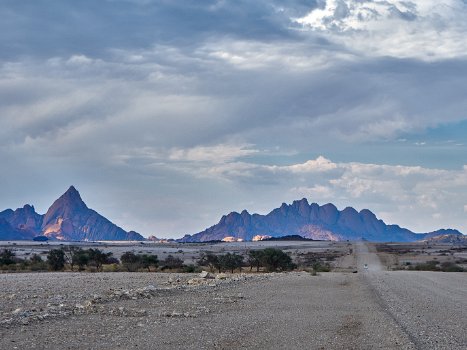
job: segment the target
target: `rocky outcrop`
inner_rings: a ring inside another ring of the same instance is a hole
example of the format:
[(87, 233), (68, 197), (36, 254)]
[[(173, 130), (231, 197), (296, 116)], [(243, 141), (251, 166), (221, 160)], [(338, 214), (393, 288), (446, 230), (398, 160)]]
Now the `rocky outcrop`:
[(465, 236), (461, 234), (443, 234), (436, 236), (426, 237), (423, 241), (430, 243), (452, 244), (453, 245), (467, 245), (467, 236)]
[(115, 240), (144, 240), (144, 237), (133, 231), (127, 232), (93, 210), (87, 207), (77, 190), (72, 185), (63, 195), (54, 202), (45, 215), (37, 214), (32, 206), (27, 205), (14, 211), (10, 209), (4, 211), (0, 213), (0, 219), (4, 221), (3, 226), (0, 225), (0, 239), (31, 239), (35, 236), (42, 235), (52, 239), (76, 241)]
[(403, 242), (419, 240), (430, 234), (417, 234), (407, 229), (394, 225), (387, 225), (376, 217), (370, 210), (364, 209), (359, 212), (349, 206), (340, 212), (333, 203), (320, 206), (315, 203), (309, 204), (306, 198), (295, 202), (290, 205), (283, 203), (279, 208), (272, 210), (268, 215), (250, 214), (245, 210), (240, 213), (234, 212), (222, 217), (218, 224), (191, 236), (187, 235), (179, 241), (186, 242), (192, 242), (221, 240), (225, 237), (229, 236), (246, 240), (251, 240), (256, 236), (266, 235), (276, 237), (291, 235), (299, 235), (303, 237), (319, 240), (357, 240), (380, 241), (396, 241)]

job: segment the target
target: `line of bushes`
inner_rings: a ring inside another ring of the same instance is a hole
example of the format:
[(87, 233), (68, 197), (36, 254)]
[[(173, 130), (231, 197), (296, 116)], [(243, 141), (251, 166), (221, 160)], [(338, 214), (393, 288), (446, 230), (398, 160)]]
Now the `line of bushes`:
[(48, 252), (46, 260), (42, 259), (40, 255), (34, 254), (28, 259), (19, 259), (12, 250), (6, 249), (0, 252), (0, 269), (5, 271), (60, 271), (64, 270), (79, 271), (158, 271), (199, 272), (203, 268), (209, 268), (212, 272), (216, 271), (223, 272), (228, 271), (233, 272), (249, 266), (251, 271), (255, 267), (257, 272), (263, 270), (268, 272), (293, 270), (297, 267), (292, 261), (291, 257), (280, 249), (270, 248), (248, 251), (245, 257), (236, 253), (216, 254), (208, 252), (203, 252), (195, 265), (186, 265), (183, 260), (172, 255), (168, 255), (165, 259), (159, 260), (158, 255), (146, 254), (136, 254), (130, 251), (123, 253), (119, 260), (114, 257), (112, 253), (105, 253), (98, 249), (84, 249), (74, 246), (69, 246), (58, 249), (53, 249)]

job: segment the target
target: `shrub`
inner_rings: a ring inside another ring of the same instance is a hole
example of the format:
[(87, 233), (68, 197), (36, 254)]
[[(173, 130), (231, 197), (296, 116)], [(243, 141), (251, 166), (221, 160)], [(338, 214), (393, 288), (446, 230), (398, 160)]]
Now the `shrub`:
[(47, 262), (51, 270), (56, 271), (62, 270), (64, 269), (65, 261), (65, 254), (63, 250), (61, 249), (52, 249), (54, 250), (50, 250), (47, 256)]
[(161, 263), (162, 270), (169, 269), (179, 269), (183, 267), (183, 265), (184, 261), (182, 259), (175, 257), (171, 255), (168, 255), (166, 259), (162, 260)]
[(199, 267), (192, 264), (188, 265), (184, 265), (183, 268), (182, 272), (187, 273), (197, 273), (201, 272), (201, 269)]
[(221, 255), (218, 259), (219, 263), (219, 270), (229, 270), (233, 273), (235, 269), (239, 268), (241, 271), (241, 268), (243, 264), (243, 258), (242, 256), (235, 253), (226, 253), (225, 255)]
[(259, 270), (262, 265), (262, 256), (264, 251), (262, 250), (253, 250), (248, 252), (248, 256), (247, 261), (250, 267), (250, 272), (254, 266), (255, 268), (256, 266), (256, 272), (259, 272)]
[(223, 255), (218, 256), (212, 253), (202, 253), (198, 262), (198, 266), (205, 266), (209, 267), (212, 273), (216, 268), (220, 272), (225, 270), (229, 270), (233, 273), (235, 269), (240, 268), (240, 270), (243, 265), (243, 257), (235, 253), (227, 253)]
[(267, 271), (287, 270), (291, 270), (296, 267), (292, 262), (291, 257), (281, 250), (276, 248), (267, 248), (263, 250), (261, 258), (261, 264), (265, 267)]
[(410, 270), (425, 271), (433, 271), (454, 272), (462, 272), (466, 271), (462, 267), (458, 265), (453, 262), (444, 262), (440, 264), (440, 262), (438, 261), (428, 261), (427, 263), (419, 264), (412, 266), (409, 267)]
[(215, 268), (216, 269), (220, 269), (219, 258), (215, 254), (209, 253), (203, 253), (205, 252), (201, 253), (200, 258), (197, 262), (199, 266), (205, 266), (209, 267), (211, 272), (213, 272)]
[(145, 254), (138, 256), (139, 260), (139, 264), (141, 268), (145, 268), (149, 270), (147, 271), (150, 272), (150, 267), (152, 267), (157, 268), (158, 266), (159, 261), (157, 255), (148, 255)]
[(11, 250), (9, 249), (5, 249), (0, 252), (0, 265), (11, 265), (16, 263), (15, 253)]
[(464, 272), (465, 270), (460, 266), (452, 262), (443, 262), (441, 265), (441, 271), (448, 272)]
[(139, 257), (135, 254), (132, 252), (125, 252), (121, 257), (120, 259), (122, 263), (123, 266), (129, 271), (135, 271), (138, 269), (139, 265)]
[(145, 254), (141, 255), (137, 255), (132, 252), (125, 252), (121, 257), (121, 261), (123, 266), (129, 271), (136, 271), (141, 268), (149, 269), (147, 270), (150, 271), (150, 267), (154, 267), (157, 268), (159, 261), (157, 255), (149, 255)]
[(315, 262), (317, 263), (314, 263), (312, 267), (313, 267), (313, 271), (318, 272), (330, 272), (331, 270), (331, 268), (329, 264), (324, 264), (324, 265), (319, 262)]

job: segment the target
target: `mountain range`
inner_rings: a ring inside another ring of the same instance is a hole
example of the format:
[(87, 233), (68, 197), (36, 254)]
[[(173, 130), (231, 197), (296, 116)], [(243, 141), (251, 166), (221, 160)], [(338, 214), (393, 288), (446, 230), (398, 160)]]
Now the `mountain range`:
[(133, 231), (127, 232), (93, 210), (87, 207), (76, 188), (71, 186), (65, 193), (56, 200), (44, 215), (38, 214), (33, 206), (29, 205), (19, 208), (15, 210), (9, 209), (0, 212), (0, 240), (17, 240), (30, 239), (41, 235), (46, 236), (50, 239), (73, 241), (83, 241), (87, 240), (91, 241), (102, 240), (144, 240), (144, 237)]
[(440, 230), (428, 233), (416, 233), (396, 225), (387, 225), (368, 209), (364, 209), (359, 212), (349, 206), (340, 212), (333, 203), (321, 206), (315, 203), (310, 204), (305, 199), (295, 201), (290, 205), (283, 203), (280, 208), (275, 209), (266, 215), (251, 214), (244, 210), (240, 213), (232, 212), (222, 217), (219, 223), (201, 232), (183, 237), (179, 242), (198, 242), (220, 240), (226, 237), (234, 237), (248, 241), (257, 235), (263, 235), (275, 237), (290, 235), (299, 235), (303, 237), (319, 240), (365, 240), (377, 242), (391, 241), (406, 242), (416, 241), (447, 234), (462, 235), (459, 231), (451, 229)]
[[(283, 204), (266, 215), (251, 214), (244, 210), (240, 213), (235, 212), (222, 216), (219, 223), (201, 232), (181, 238), (178, 242), (197, 242), (221, 240), (228, 237), (250, 241), (256, 236), (278, 237), (296, 235), (317, 240), (331, 240), (335, 241), (346, 240), (390, 241), (407, 242), (430, 239), (434, 237), (449, 235), (463, 237), (459, 231), (451, 229), (443, 229), (428, 233), (416, 233), (396, 225), (387, 225), (368, 209), (358, 211), (349, 206), (340, 212), (334, 204), (319, 205), (315, 203), (309, 204), (305, 198), (289, 205)], [(8, 209), (0, 212), (0, 240), (30, 240), (37, 236), (45, 236), (50, 239), (72, 241), (121, 240), (145, 240), (143, 236), (133, 231), (125, 231), (95, 211), (87, 207), (76, 188), (72, 186), (54, 202), (44, 215), (38, 214), (30, 204), (16, 210)]]

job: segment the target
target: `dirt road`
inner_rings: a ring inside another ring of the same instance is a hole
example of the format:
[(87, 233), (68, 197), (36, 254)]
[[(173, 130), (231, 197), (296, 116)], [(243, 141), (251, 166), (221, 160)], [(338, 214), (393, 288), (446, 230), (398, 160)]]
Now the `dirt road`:
[[(467, 345), (466, 329), (467, 325), (467, 275), (460, 273), (390, 272), (385, 270), (374, 253), (370, 253), (367, 246), (358, 244), (355, 248), (360, 273), (323, 273), (318, 276), (302, 273), (273, 274), (218, 282), (198, 286), (188, 285), (186, 279), (194, 276), (170, 276), (166, 274), (81, 274), (73, 273), (51, 274), (0, 274), (0, 349), (465, 349)], [(87, 298), (97, 292), (88, 312), (47, 318), (26, 323), (1, 323), (14, 313), (31, 311), (48, 305), (84, 305)], [(105, 298), (109, 290), (117, 290), (123, 286), (130, 289), (129, 298)], [(147, 294), (133, 291), (149, 284), (157, 285), (157, 290), (148, 289)], [(169, 288), (165, 281), (169, 278), (178, 280)], [(23, 295), (34, 296), (34, 302)], [(362, 267), (366, 262), (368, 269)]]
[[(363, 278), (361, 282), (365, 284), (373, 291), (374, 299), (397, 325), (419, 349), (467, 349), (467, 335), (465, 331), (467, 327), (467, 273), (420, 272), (410, 271), (386, 271), (379, 261), (377, 255), (369, 251), (368, 246), (360, 242), (356, 246), (358, 266)], [(367, 263), (368, 269), (362, 267)]]

